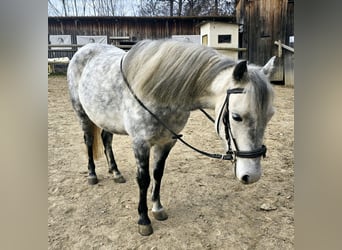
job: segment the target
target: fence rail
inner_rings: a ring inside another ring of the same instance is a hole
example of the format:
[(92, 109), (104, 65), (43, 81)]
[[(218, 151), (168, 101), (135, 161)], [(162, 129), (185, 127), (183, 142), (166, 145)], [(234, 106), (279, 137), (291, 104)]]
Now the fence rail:
[(77, 47), (75, 48), (80, 47), (81, 47), (84, 45), (76, 44), (48, 44), (48, 47), (51, 51), (52, 49), (50, 48), (55, 47), (61, 48), (74, 47), (72, 48)]
[[(290, 86), (294, 86), (294, 48), (291, 47), (282, 43), (281, 40), (279, 40), (274, 42), (274, 44), (278, 46), (278, 58), (282, 58), (283, 62), (282, 63), (283, 67), (284, 81), (285, 85)], [(283, 51), (284, 48), (284, 53)]]

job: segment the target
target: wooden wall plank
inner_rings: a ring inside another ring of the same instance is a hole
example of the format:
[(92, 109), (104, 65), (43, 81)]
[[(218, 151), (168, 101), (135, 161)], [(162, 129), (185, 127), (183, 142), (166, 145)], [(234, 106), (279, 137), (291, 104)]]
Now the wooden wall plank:
[[(289, 45), (289, 36), (293, 35), (294, 23), (293, 24), (294, 0), (239, 0), (237, 8), (237, 22), (243, 24), (243, 31), (241, 38), (240, 47), (245, 47), (247, 50), (244, 56), (249, 62), (264, 66), (271, 56), (278, 55), (278, 47), (274, 45), (274, 41), (281, 40), (282, 43)], [(277, 61), (276, 71), (273, 75), (272, 80), (277, 81), (284, 81), (283, 57)]]

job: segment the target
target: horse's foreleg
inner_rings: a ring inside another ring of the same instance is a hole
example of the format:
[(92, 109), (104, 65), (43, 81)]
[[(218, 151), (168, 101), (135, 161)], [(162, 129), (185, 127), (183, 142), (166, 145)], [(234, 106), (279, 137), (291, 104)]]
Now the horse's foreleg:
[(101, 136), (104, 148), (104, 152), (106, 157), (109, 168), (109, 173), (113, 173), (114, 175), (114, 181), (117, 183), (125, 183), (126, 181), (124, 177), (123, 177), (118, 169), (117, 165), (115, 161), (114, 155), (112, 149), (112, 144), (113, 134), (102, 129)]
[(165, 220), (169, 217), (168, 216), (163, 207), (160, 201), (160, 190), (162, 177), (164, 172), (165, 162), (170, 152), (170, 151), (174, 145), (174, 143), (169, 144), (165, 145), (159, 146), (161, 145), (156, 145), (154, 149), (154, 156), (155, 162), (153, 174), (154, 180), (152, 192), (152, 200), (153, 204), (152, 211), (153, 216), (158, 220)]
[(153, 233), (153, 228), (152, 230), (151, 222), (148, 216), (147, 197), (147, 191), (150, 183), (149, 166), (149, 162), (150, 146), (145, 143), (139, 143), (134, 143), (134, 152), (137, 163), (137, 181), (139, 188), (140, 193), (139, 200), (138, 210), (139, 216), (138, 224), (139, 228), (139, 233), (144, 236), (149, 235)]

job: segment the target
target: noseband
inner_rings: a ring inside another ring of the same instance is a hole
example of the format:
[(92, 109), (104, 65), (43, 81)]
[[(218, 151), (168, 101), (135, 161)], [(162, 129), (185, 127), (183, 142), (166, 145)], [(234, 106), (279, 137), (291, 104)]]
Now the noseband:
[[(227, 141), (228, 150), (226, 153), (227, 155), (231, 155), (235, 161), (236, 157), (243, 158), (256, 158), (261, 156), (265, 157), (267, 149), (265, 145), (263, 145), (259, 148), (254, 150), (246, 151), (242, 151), (240, 150), (234, 137), (231, 130), (229, 115), (229, 98), (231, 94), (242, 94), (244, 90), (243, 88), (236, 88), (232, 89), (228, 89), (225, 101), (220, 111), (216, 128), (218, 135), (219, 131), (220, 121), (223, 114), (222, 120), (225, 127), (225, 137)], [(233, 142), (235, 149), (235, 151), (233, 151), (231, 146), (231, 142)], [(223, 115), (224, 111), (225, 111), (225, 115)]]

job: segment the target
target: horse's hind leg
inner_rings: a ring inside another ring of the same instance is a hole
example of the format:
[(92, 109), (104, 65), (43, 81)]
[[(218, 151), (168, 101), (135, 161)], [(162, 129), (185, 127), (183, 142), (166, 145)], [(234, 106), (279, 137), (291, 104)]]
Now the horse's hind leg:
[(100, 132), (100, 128), (97, 127), (89, 118), (85, 112), (80, 104), (76, 101), (72, 99), (72, 103), (80, 122), (82, 129), (84, 133), (84, 142), (86, 146), (88, 158), (88, 173), (89, 171), (88, 179), (88, 183), (91, 185), (97, 184), (98, 182), (97, 176), (95, 171), (95, 167), (94, 158), (95, 160), (99, 156), (98, 151), (98, 147)]
[(123, 177), (118, 169), (117, 165), (115, 161), (114, 155), (112, 149), (112, 142), (113, 134), (102, 129), (101, 136), (104, 148), (104, 152), (108, 163), (109, 169), (109, 173), (113, 173), (114, 175), (114, 181), (117, 183), (125, 183), (126, 181), (124, 177)]
[(175, 143), (173, 141), (172, 143), (160, 146), (161, 145), (156, 145), (154, 149), (154, 154), (155, 164), (153, 172), (154, 181), (153, 185), (152, 194), (152, 200), (153, 204), (152, 211), (153, 216), (158, 220), (165, 220), (169, 217), (168, 216), (163, 207), (160, 201), (160, 189), (162, 177), (164, 172), (165, 162), (171, 150)]
[[(97, 176), (95, 171), (94, 154), (94, 147), (96, 147), (95, 137), (98, 136), (94, 133), (96, 133), (96, 127), (89, 119), (89, 122), (83, 120), (82, 123), (82, 128), (84, 132), (84, 141), (86, 145), (88, 156), (88, 169), (89, 173), (88, 178), (88, 182), (90, 185), (94, 185), (98, 183), (98, 181)], [(96, 159), (96, 154), (95, 157)]]

